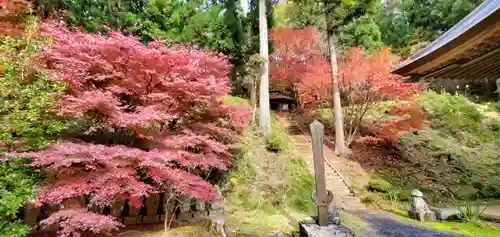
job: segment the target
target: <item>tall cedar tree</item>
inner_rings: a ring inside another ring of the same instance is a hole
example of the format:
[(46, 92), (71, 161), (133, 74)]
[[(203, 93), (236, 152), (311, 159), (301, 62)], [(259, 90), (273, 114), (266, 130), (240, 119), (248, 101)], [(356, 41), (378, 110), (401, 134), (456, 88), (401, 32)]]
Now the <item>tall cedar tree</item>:
[(230, 144), (236, 134), (241, 131), (248, 116), (247, 111), (222, 104), (221, 97), (228, 94), (229, 90), (227, 77), (229, 66), (224, 56), (186, 48), (176, 49), (165, 49), (163, 42), (153, 41), (146, 47), (136, 38), (111, 31), (107, 36), (93, 35), (80, 32), (71, 32), (63, 27), (47, 27), (54, 39), (54, 44), (39, 56), (47, 63), (47, 68), (55, 73), (69, 88), (66, 95), (58, 101), (57, 114), (62, 117), (76, 119), (80, 122), (71, 139), (61, 140), (44, 150), (12, 155), (33, 158), (32, 165), (45, 168), (49, 178), (37, 189), (36, 200), (37, 205), (50, 204), (66, 204), (71, 199), (85, 197), (88, 201), (87, 205), (73, 208), (69, 207), (55, 213), (41, 222), (42, 225), (59, 224), (61, 236), (79, 236), (80, 231), (99, 232), (118, 228), (120, 224), (109, 217), (87, 211), (92, 206), (103, 206), (112, 204), (116, 199), (125, 199), (137, 207), (142, 205), (142, 198), (153, 192), (163, 192), (166, 186), (173, 186), (177, 193), (207, 201), (212, 201), (212, 186), (199, 176), (213, 169), (227, 170), (231, 163)]

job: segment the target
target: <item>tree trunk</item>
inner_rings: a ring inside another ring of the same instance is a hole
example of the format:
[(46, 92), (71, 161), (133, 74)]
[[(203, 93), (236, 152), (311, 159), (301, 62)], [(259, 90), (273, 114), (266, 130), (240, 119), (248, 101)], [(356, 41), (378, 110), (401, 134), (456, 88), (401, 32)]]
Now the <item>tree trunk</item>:
[(251, 82), (250, 97), (250, 103), (253, 109), (252, 116), (252, 123), (254, 123), (256, 118), (257, 100), (257, 94), (256, 96), (257, 90), (257, 77), (253, 77)]
[(266, 12), (266, 0), (259, 0), (259, 33), (260, 49), (260, 53), (264, 60), (263, 64), (261, 77), (260, 84), (260, 96), (259, 100), (260, 110), (260, 126), (265, 136), (269, 136), (271, 133), (270, 112), (269, 97), (269, 85), (268, 68), (269, 64), (268, 55), (268, 34)]
[(344, 132), (342, 111), (338, 81), (338, 72), (336, 54), (335, 38), (333, 31), (329, 30), (327, 33), (329, 50), (332, 75), (332, 88), (333, 110), (333, 115), (335, 122), (335, 153), (338, 155), (345, 155), (346, 153), (344, 137)]
[(256, 82), (256, 78), (252, 78), (250, 91), (250, 104), (253, 106), (255, 106), (257, 101), (256, 94), (256, 90), (257, 90), (256, 86), (257, 80)]

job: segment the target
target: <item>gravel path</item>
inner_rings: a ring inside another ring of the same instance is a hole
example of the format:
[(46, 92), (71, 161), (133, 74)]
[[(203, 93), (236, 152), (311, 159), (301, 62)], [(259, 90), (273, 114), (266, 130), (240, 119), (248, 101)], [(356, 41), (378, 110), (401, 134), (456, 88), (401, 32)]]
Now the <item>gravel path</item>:
[(379, 214), (371, 213), (363, 213), (359, 215), (361, 218), (372, 226), (372, 231), (363, 237), (453, 237), (460, 236), (450, 233), (437, 231), (418, 226), (411, 224), (404, 223), (394, 219), (388, 216)]

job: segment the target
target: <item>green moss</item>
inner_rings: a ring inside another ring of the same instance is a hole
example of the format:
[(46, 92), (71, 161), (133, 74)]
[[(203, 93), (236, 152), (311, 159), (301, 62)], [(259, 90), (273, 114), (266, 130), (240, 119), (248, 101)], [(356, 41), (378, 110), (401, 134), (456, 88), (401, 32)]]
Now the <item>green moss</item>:
[(487, 228), (481, 228), (475, 225), (470, 223), (454, 222), (425, 222), (424, 225), (438, 230), (446, 231), (469, 236), (478, 237), (495, 237), (500, 236), (500, 230), (498, 230)]

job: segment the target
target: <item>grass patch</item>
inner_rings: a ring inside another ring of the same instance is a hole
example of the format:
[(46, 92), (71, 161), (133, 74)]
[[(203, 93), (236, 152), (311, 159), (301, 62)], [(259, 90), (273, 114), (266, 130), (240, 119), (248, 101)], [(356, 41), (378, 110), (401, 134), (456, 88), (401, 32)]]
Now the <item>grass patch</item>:
[(292, 140), (288, 135), (284, 128), (279, 123), (275, 117), (276, 116), (271, 116), (271, 127), (272, 131), (271, 135), (266, 138), (266, 147), (268, 151), (281, 153), (279, 152), (288, 152), (289, 154), (293, 152), (292, 148), (293, 144)]
[(239, 105), (246, 106), (250, 107), (250, 103), (248, 99), (243, 98), (234, 96), (226, 95), (228, 96), (224, 96), (222, 100), (224, 104), (233, 105)]
[(339, 211), (340, 216), (341, 218), (342, 224), (351, 229), (357, 235), (355, 236), (362, 235), (367, 233), (371, 230), (371, 226), (360, 218), (360, 217), (354, 215), (343, 211)]
[(500, 236), (500, 231), (493, 229), (487, 229), (479, 227), (475, 224), (459, 222), (425, 222), (423, 225), (427, 227), (433, 228), (438, 230), (451, 232), (464, 235), (476, 237), (495, 237)]
[(280, 152), (270, 152), (265, 138), (258, 132), (258, 128), (249, 125), (245, 135), (241, 139), (241, 145), (238, 151), (234, 166), (228, 177), (228, 182), (224, 189), (225, 198), (224, 209), (227, 216), (229, 226), (237, 228), (241, 233), (251, 236), (258, 236), (273, 233), (280, 231), (290, 234), (298, 230), (298, 222), (316, 213), (315, 206), (311, 199), (311, 192), (314, 187), (314, 179), (309, 172), (303, 159), (294, 155), (293, 143), (291, 139), (279, 123), (273, 117), (272, 122), (273, 133), (280, 137)]

